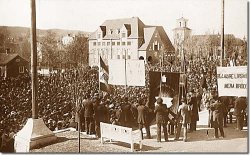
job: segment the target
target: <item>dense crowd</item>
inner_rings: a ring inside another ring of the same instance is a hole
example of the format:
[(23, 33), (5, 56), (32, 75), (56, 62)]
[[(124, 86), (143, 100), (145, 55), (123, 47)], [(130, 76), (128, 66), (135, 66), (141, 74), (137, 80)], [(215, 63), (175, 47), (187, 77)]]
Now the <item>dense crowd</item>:
[[(48, 76), (38, 76), (38, 90), (37, 95), (38, 113), (38, 117), (43, 119), (45, 123), (52, 131), (70, 127), (77, 127), (75, 122), (78, 121), (78, 111), (81, 118), (82, 125), (81, 128), (90, 134), (95, 132), (99, 137), (98, 129), (100, 121), (131, 127), (138, 127), (137, 121), (138, 117), (138, 107), (143, 104), (148, 106), (149, 86), (149, 71), (158, 71), (177, 72), (181, 69), (171, 64), (167, 64), (161, 69), (158, 63), (157, 65), (146, 65), (146, 87), (127, 87), (125, 92), (124, 86), (112, 86), (114, 91), (110, 94), (104, 92), (100, 92), (98, 86), (98, 67), (85, 67), (75, 70), (70, 70), (63, 72), (54, 73)], [(0, 78), (0, 135), (8, 133), (12, 137), (25, 125), (27, 118), (30, 118), (32, 113), (31, 110), (31, 80), (29, 75), (25, 75), (14, 78)], [(209, 95), (212, 89), (216, 89), (216, 67), (219, 62), (206, 60), (195, 60), (186, 62), (187, 88), (187, 101), (194, 107), (192, 116), (190, 129), (195, 130), (196, 128), (196, 122), (199, 120), (198, 111), (205, 107), (209, 98)], [(88, 108), (88, 99), (93, 103), (92, 111), (89, 115), (85, 113)], [(153, 113), (155, 109), (149, 109), (149, 113)], [(85, 119), (92, 116), (94, 120)], [(105, 114), (105, 117), (99, 114), (101, 113)], [(92, 122), (91, 126), (89, 128), (89, 122)], [(233, 104), (233, 98), (231, 102)]]

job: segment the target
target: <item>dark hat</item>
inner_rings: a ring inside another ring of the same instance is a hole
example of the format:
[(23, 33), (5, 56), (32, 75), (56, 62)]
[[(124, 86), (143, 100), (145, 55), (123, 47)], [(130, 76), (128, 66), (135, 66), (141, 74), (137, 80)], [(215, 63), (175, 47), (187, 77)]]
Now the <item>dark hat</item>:
[(157, 102), (158, 104), (162, 104), (163, 100), (160, 96), (158, 99), (157, 97)]

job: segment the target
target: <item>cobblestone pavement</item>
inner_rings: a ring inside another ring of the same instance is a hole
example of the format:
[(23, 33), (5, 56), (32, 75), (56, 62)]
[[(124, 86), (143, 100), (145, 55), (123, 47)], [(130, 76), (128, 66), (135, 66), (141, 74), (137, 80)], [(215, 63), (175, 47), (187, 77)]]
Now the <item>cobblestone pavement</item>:
[[(225, 138), (214, 139), (214, 130), (207, 127), (207, 111), (201, 111), (200, 114), (200, 121), (198, 122), (197, 131), (192, 132), (188, 134), (188, 142), (183, 142), (181, 136), (179, 141), (175, 141), (173, 135), (169, 135), (169, 142), (162, 142), (160, 143), (156, 142), (156, 126), (151, 126), (152, 139), (143, 139), (143, 146), (142, 150), (139, 150), (139, 146), (137, 143), (135, 146), (135, 151), (138, 152), (170, 152), (174, 153), (179, 152), (179, 153), (190, 152), (201, 153), (206, 152), (217, 153), (215, 152), (239, 153), (248, 152), (248, 130), (245, 126), (243, 131), (239, 131), (235, 130), (235, 123), (229, 124), (224, 130), (225, 134)], [(130, 145), (125, 143), (117, 142), (108, 142), (101, 144), (99, 139), (82, 134), (81, 135), (81, 152), (85, 153), (92, 152), (116, 152), (120, 153), (125, 152), (130, 152)], [(54, 144), (37, 149), (32, 150), (32, 152), (78, 152), (78, 133), (74, 131), (66, 131), (68, 132), (57, 133), (58, 138), (58, 142)]]

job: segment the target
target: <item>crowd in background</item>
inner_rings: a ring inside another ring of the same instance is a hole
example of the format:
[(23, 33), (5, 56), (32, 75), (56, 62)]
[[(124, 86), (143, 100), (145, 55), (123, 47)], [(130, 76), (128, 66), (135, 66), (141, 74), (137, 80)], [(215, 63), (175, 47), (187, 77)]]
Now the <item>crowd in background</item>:
[[(43, 119), (45, 123), (52, 131), (70, 127), (76, 127), (75, 120), (77, 123), (77, 113), (80, 102), (83, 106), (80, 107), (82, 122), (82, 130), (87, 130), (96, 134), (99, 136), (98, 129), (100, 120), (109, 123), (117, 124), (130, 127), (137, 127), (138, 110), (137, 109), (140, 104), (143, 104), (147, 106), (149, 93), (149, 78), (148, 71), (158, 71), (177, 72), (181, 69), (170, 64), (161, 68), (158, 66), (146, 65), (146, 87), (126, 87), (126, 97), (124, 86), (113, 86), (113, 94), (104, 93), (100, 93), (98, 82), (98, 67), (86, 67), (75, 70), (70, 70), (63, 72), (54, 73), (48, 76), (38, 76), (38, 90), (37, 95), (38, 113), (38, 117)], [(0, 78), (0, 126), (2, 138), (7, 134), (11, 138), (24, 126), (28, 118), (30, 118), (32, 113), (31, 92), (31, 79), (29, 75), (24, 75), (14, 78)], [(216, 89), (216, 67), (219, 62), (206, 60), (199, 60), (186, 62), (187, 88), (187, 100), (194, 106), (198, 108), (193, 111), (193, 116), (190, 129), (196, 131), (196, 122), (199, 120), (198, 111), (206, 107), (207, 101), (212, 97), (209, 97), (212, 89)], [(89, 115), (85, 114), (86, 109), (89, 105), (85, 106), (86, 100), (91, 100), (93, 103), (93, 109), (91, 113), (93, 117), (91, 129), (85, 125), (90, 122), (84, 118)], [(230, 98), (230, 103), (234, 105), (234, 97)], [(102, 112), (107, 116), (105, 117), (100, 117)], [(149, 112), (153, 113), (154, 109), (149, 110)], [(228, 106), (230, 111), (230, 106)]]

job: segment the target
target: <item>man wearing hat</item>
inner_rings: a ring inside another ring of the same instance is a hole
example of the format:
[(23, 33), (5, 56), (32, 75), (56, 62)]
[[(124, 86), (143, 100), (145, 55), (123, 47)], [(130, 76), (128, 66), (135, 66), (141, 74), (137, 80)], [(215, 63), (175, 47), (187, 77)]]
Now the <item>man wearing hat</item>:
[(90, 100), (90, 95), (89, 91), (86, 95), (86, 99), (83, 102), (83, 109), (85, 121), (85, 129), (87, 134), (92, 134), (93, 130), (92, 129), (94, 121), (93, 118), (94, 110), (93, 105), (93, 101)]
[(178, 109), (177, 124), (178, 122), (177, 127), (177, 131), (176, 135), (175, 140), (178, 140), (180, 135), (181, 129), (181, 125), (183, 128), (183, 141), (186, 142), (187, 140), (187, 124), (191, 122), (191, 115), (190, 117), (191, 110), (190, 106), (187, 104), (186, 103), (185, 97), (181, 99), (181, 104)]
[(165, 141), (168, 141), (167, 131), (166, 126), (166, 122), (165, 118), (166, 112), (166, 108), (167, 107), (163, 106), (163, 101), (161, 97), (160, 96), (157, 100), (157, 106), (156, 104), (155, 109), (154, 111), (156, 115), (157, 132), (157, 142), (161, 142), (161, 127), (163, 127), (164, 137)]
[(148, 116), (149, 112), (147, 105), (146, 107), (144, 102), (142, 101), (144, 100), (139, 100), (139, 106), (137, 107), (138, 113), (138, 117), (137, 122), (139, 126), (139, 128), (141, 132), (142, 140), (143, 138), (143, 134), (142, 130), (143, 126), (144, 126), (146, 130), (147, 138), (149, 139), (151, 138), (150, 131), (149, 121), (148, 118), (149, 120)]
[(218, 97), (214, 97), (215, 101), (215, 102), (210, 105), (210, 108), (212, 112), (212, 124), (215, 130), (215, 138), (219, 138), (218, 134), (218, 130), (219, 128), (222, 137), (224, 138), (223, 123), (223, 115), (225, 107), (224, 104), (221, 103), (218, 99)]
[(242, 130), (243, 128), (244, 118), (244, 114), (247, 107), (247, 101), (245, 97), (237, 97), (237, 99), (235, 101), (234, 110), (234, 114), (236, 117), (237, 128), (235, 129), (239, 130)]

